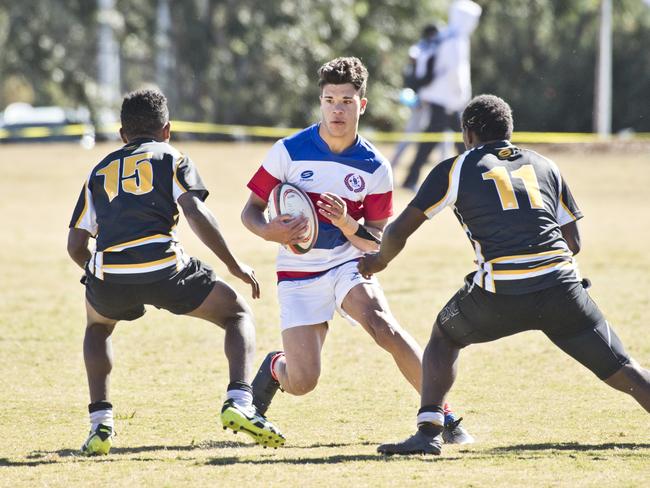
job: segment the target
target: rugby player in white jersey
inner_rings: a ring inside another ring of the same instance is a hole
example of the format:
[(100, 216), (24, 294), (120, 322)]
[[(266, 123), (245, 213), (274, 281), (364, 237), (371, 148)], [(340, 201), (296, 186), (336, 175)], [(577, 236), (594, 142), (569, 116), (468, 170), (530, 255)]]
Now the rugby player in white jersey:
[[(87, 322), (83, 347), (90, 393), (89, 408), (91, 431), (81, 450), (86, 455), (109, 454), (114, 434), (113, 410), (109, 395), (109, 383), (113, 362), (111, 336), (119, 320), (136, 320), (145, 313), (145, 304), (206, 320), (225, 330), (225, 351), (228, 362), (230, 381), (221, 413), (223, 427), (246, 432), (259, 444), (276, 447), (284, 443), (284, 436), (254, 408), (250, 381), (255, 344), (255, 333), (252, 315), (245, 299), (215, 274), (209, 266), (185, 254), (175, 235), (179, 205), (195, 234), (227, 267), (230, 273), (251, 286), (253, 298), (259, 298), (259, 285), (251, 268), (237, 259), (230, 251), (211, 212), (204, 202), (208, 193), (192, 161), (169, 144), (170, 126), (166, 97), (157, 90), (142, 90), (127, 94), (122, 103), (120, 133), (125, 145), (107, 156), (93, 168), (82, 189), (71, 219), (68, 241), (68, 251), (71, 257), (85, 272)], [(90, 237), (96, 238), (95, 250), (91, 251), (88, 246)]]
[[(367, 70), (358, 58), (336, 58), (319, 69), (321, 121), (276, 143), (248, 184), (251, 193), (242, 213), (242, 221), (249, 230), (263, 239), (285, 245), (299, 242), (306, 228), (306, 219), (281, 215), (268, 222), (264, 214), (271, 191), (279, 182), (288, 182), (301, 188), (312, 200), (319, 215), (318, 241), (308, 253), (297, 255), (280, 246), (277, 261), (278, 289), (283, 350), (268, 354), (253, 382), (254, 404), (264, 414), (278, 388), (292, 395), (304, 395), (316, 387), (321, 370), (321, 352), (328, 330), (328, 323), (337, 311), (353, 324), (359, 324), (384, 349), (391, 354), (400, 371), (418, 392), (421, 386), (422, 349), (408, 332), (401, 327), (390, 311), (384, 293), (375, 278), (366, 279), (357, 271), (357, 263), (362, 254), (378, 250), (383, 229), (392, 213), (392, 171), (387, 160), (373, 145), (358, 134), (358, 122), (366, 107)], [(446, 442), (466, 443), (474, 441), (449, 411)]]

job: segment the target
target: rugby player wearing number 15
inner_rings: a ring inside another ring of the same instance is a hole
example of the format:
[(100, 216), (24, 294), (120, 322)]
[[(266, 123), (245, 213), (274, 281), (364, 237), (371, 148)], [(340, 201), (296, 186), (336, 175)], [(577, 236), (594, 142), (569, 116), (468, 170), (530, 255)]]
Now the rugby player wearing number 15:
[[(265, 412), (279, 387), (293, 395), (304, 395), (316, 387), (321, 368), (321, 350), (328, 331), (328, 324), (336, 310), (353, 324), (359, 324), (383, 348), (391, 354), (402, 374), (419, 391), (421, 384), (421, 348), (409, 333), (401, 327), (390, 311), (382, 290), (376, 279), (366, 279), (357, 271), (357, 261), (364, 253), (377, 249), (382, 231), (392, 213), (392, 176), (390, 164), (373, 145), (357, 134), (359, 116), (365, 112), (367, 71), (358, 58), (336, 58), (319, 69), (321, 122), (276, 143), (248, 184), (251, 194), (242, 213), (242, 221), (247, 228), (264, 239), (285, 245), (298, 244), (306, 229), (305, 217), (278, 216), (267, 222), (264, 213), (270, 193), (281, 181), (293, 184), (308, 194), (318, 211), (319, 219), (318, 239), (310, 252), (298, 255), (280, 246), (277, 262), (278, 289), (283, 350), (268, 354), (253, 382), (254, 403), (261, 413)], [(460, 443), (473, 442), (471, 437), (448, 411), (445, 437), (447, 442)]]
[[(87, 323), (83, 347), (90, 393), (89, 407), (91, 431), (81, 450), (86, 455), (109, 454), (113, 436), (113, 411), (109, 396), (109, 381), (113, 363), (111, 335), (118, 321), (137, 319), (145, 313), (145, 304), (216, 323), (225, 330), (225, 352), (228, 360), (230, 381), (221, 414), (223, 426), (248, 433), (259, 444), (276, 447), (284, 443), (284, 436), (253, 407), (250, 381), (255, 344), (255, 331), (251, 312), (243, 297), (215, 275), (209, 266), (185, 254), (175, 235), (179, 205), (194, 233), (227, 267), (230, 273), (251, 286), (253, 298), (259, 298), (259, 285), (251, 268), (238, 260), (230, 251), (211, 212), (204, 202), (209, 194), (192, 161), (169, 144), (170, 128), (166, 97), (157, 90), (142, 90), (127, 94), (122, 103), (120, 133), (125, 146), (109, 154), (93, 168), (81, 192), (70, 223), (68, 250), (71, 257), (85, 272)], [(88, 247), (89, 237), (96, 238), (96, 249), (92, 253)]]
[(558, 347), (589, 369), (607, 385), (630, 395), (650, 413), (650, 371), (643, 368), (627, 354), (621, 342), (585, 289), (589, 283), (580, 278), (574, 256), (581, 250), (577, 221), (582, 215), (556, 165), (551, 161), (532, 151), (518, 148), (510, 143), (513, 127), (511, 108), (505, 101), (493, 95), (481, 95), (470, 101), (462, 115), (463, 137), (467, 151), (434, 167), (410, 204), (386, 229), (379, 252), (365, 256), (359, 263), (359, 271), (367, 277), (383, 270), (404, 247), (408, 238), (429, 218), (433, 217), (446, 207), (452, 208), (474, 248), (478, 269), (466, 277), (465, 286), (456, 293), (438, 315), (423, 359), (423, 382), (421, 404), (417, 417), (418, 432), (404, 441), (378, 446), (378, 452), (386, 454), (440, 454), (444, 399), (455, 381), (460, 350), (471, 344), (487, 342), (528, 330), (540, 330)]

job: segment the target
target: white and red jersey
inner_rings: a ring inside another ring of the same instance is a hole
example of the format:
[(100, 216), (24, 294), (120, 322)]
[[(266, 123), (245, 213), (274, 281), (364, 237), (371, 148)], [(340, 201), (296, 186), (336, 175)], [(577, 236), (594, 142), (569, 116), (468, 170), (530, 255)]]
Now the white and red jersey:
[[(385, 157), (370, 143), (359, 135), (354, 144), (341, 153), (333, 153), (319, 134), (319, 124), (315, 124), (297, 133), (276, 142), (247, 186), (258, 196), (266, 201), (274, 187), (281, 182), (288, 182), (302, 189), (311, 199), (315, 206), (322, 192), (330, 192), (338, 195), (346, 201), (349, 215), (358, 221), (370, 221), (388, 219), (392, 214), (392, 194), (393, 184), (391, 167)], [(313, 277), (346, 262), (362, 257), (362, 251), (352, 245), (339, 229), (318, 213), (319, 223), (318, 239), (312, 250), (302, 255), (293, 254), (281, 246), (277, 258), (278, 277), (279, 281)]]

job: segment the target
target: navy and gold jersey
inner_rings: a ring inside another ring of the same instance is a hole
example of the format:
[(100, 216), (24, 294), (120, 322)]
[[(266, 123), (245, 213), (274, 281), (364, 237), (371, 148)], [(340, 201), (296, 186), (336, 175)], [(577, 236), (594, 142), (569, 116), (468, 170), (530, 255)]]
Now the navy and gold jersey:
[(123, 283), (149, 283), (163, 279), (183, 269), (189, 261), (175, 235), (179, 214), (176, 201), (186, 191), (195, 191), (202, 200), (208, 197), (208, 193), (193, 163), (169, 144), (148, 139), (138, 139), (110, 154), (94, 167), (82, 189), (71, 219), (70, 228), (86, 229), (96, 240), (96, 248), (87, 267), (88, 271), (97, 277), (108, 282)]
[(443, 161), (433, 169), (409, 205), (422, 210), (430, 219), (447, 206), (451, 207), (474, 247), (478, 269), (474, 275), (473, 282), (490, 292), (509, 294), (523, 294), (564, 283), (581, 281), (572, 253), (562, 235), (560, 227), (583, 217), (557, 167), (552, 161), (532, 151), (517, 148), (508, 141), (499, 141), (474, 148), (454, 158)]

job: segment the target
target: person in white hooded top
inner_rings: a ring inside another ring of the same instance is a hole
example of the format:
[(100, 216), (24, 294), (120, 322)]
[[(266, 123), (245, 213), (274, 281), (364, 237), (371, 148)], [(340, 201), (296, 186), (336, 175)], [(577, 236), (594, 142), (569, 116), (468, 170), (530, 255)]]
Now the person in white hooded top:
[[(418, 97), (421, 103), (430, 106), (430, 118), (426, 132), (442, 132), (449, 129), (459, 131), (461, 111), (471, 98), (470, 53), (470, 36), (477, 26), (482, 10), (481, 6), (470, 0), (456, 0), (449, 7), (448, 27), (439, 34), (441, 40), (435, 56), (435, 61), (431, 63), (430, 56), (425, 52), (416, 62), (416, 76), (431, 81), (418, 89)], [(424, 142), (419, 144), (417, 152), (402, 186), (413, 190), (417, 189), (421, 169), (438, 142)], [(458, 153), (465, 151), (461, 143), (457, 143)]]

